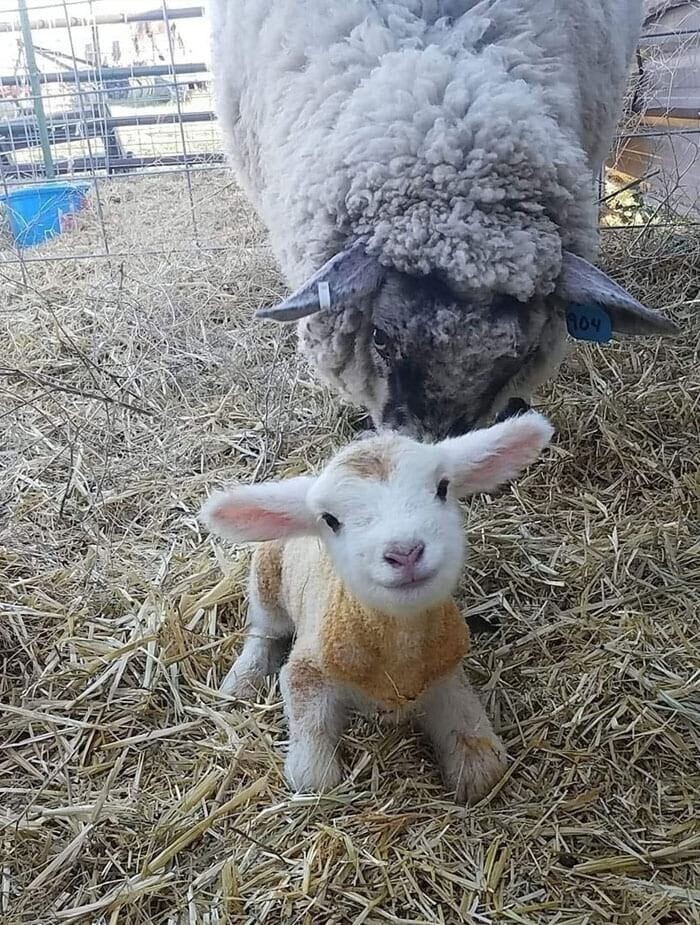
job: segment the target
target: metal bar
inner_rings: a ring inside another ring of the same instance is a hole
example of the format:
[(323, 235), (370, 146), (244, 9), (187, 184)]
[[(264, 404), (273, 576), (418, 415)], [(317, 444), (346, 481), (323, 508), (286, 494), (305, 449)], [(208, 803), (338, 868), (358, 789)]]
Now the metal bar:
[(153, 114), (145, 114), (141, 116), (111, 116), (104, 121), (108, 127), (125, 127), (161, 125), (212, 122), (217, 118), (212, 111)]
[(700, 128), (696, 129), (692, 128), (683, 128), (685, 129), (663, 130), (659, 130), (621, 133), (616, 136), (618, 140), (622, 140), (634, 138), (648, 138), (669, 137), (691, 135), (696, 135), (700, 134)]
[[(208, 154), (147, 155), (109, 159), (109, 164), (116, 172), (127, 173), (133, 170), (173, 166), (181, 169), (186, 166), (220, 168), (225, 162), (225, 155), (218, 153), (206, 153)], [(58, 175), (71, 174), (92, 173), (93, 170), (106, 170), (108, 160), (103, 154), (90, 157), (80, 157), (55, 162), (55, 169)], [(18, 178), (25, 176), (36, 176), (38, 164), (27, 162), (12, 165), (3, 165), (3, 179)], [(39, 184), (45, 182), (41, 178), (35, 182)]]
[[(67, 16), (62, 19), (38, 19), (31, 22), (31, 29), (36, 30), (86, 26), (91, 26), (93, 21), (98, 25), (126, 24), (133, 23), (158, 21), (164, 19), (164, 14), (162, 9), (137, 13), (124, 13), (102, 14), (96, 17)], [(187, 8), (168, 10), (168, 19), (184, 19), (201, 18), (204, 14), (204, 9), (200, 7), (189, 7)], [(0, 33), (16, 32), (22, 31), (21, 22), (0, 22)]]
[(18, 9), (21, 21), (24, 50), (30, 84), (34, 100), (34, 108), (43, 155), (45, 175), (49, 178), (53, 178), (55, 174), (53, 166), (52, 154), (41, 90), (40, 76), (34, 52), (31, 25), (25, 0), (18, 0)]
[[(177, 113), (148, 114), (128, 116), (100, 116), (98, 107), (90, 106), (82, 113), (72, 111), (64, 113), (58, 118), (47, 118), (47, 128), (53, 133), (62, 134), (79, 125), (92, 128), (96, 126), (103, 126), (108, 129), (128, 127), (142, 127), (172, 124), (202, 123), (215, 121), (215, 115), (212, 111), (192, 112), (183, 112), (180, 117)], [(35, 117), (25, 117), (20, 119), (6, 120), (0, 123), (0, 141), (4, 138), (13, 139), (17, 146), (17, 134), (36, 134), (37, 123)]]
[[(104, 87), (93, 83), (88, 85), (88, 91), (90, 98), (95, 99), (106, 96), (118, 104), (130, 106), (135, 104), (129, 102), (129, 97), (114, 98), (110, 95), (116, 91), (140, 90), (139, 86), (133, 87), (126, 81), (106, 81)], [(63, 84), (64, 90), (51, 94), (52, 102), (67, 100), (73, 100), (76, 96), (76, 87), (80, 94), (83, 82), (72, 83), (71, 78)], [(163, 90), (173, 90), (175, 85), (163, 77), (156, 86)], [(32, 97), (30, 92), (16, 97), (14, 101), (31, 101)], [(206, 80), (202, 83), (209, 84), (210, 80)], [(169, 102), (165, 100), (161, 102)]]
[(640, 36), (640, 41), (645, 41), (653, 42), (653, 40), (661, 38), (673, 38), (687, 36), (700, 35), (700, 29), (691, 29), (687, 30), (668, 31), (656, 33), (645, 33)]
[(646, 107), (641, 112), (642, 118), (662, 118), (670, 120), (675, 119), (684, 119), (696, 121), (700, 118), (700, 104), (696, 108), (677, 107), (666, 108), (658, 107)]
[[(169, 76), (173, 74), (191, 74), (208, 73), (208, 66), (203, 63), (168, 65), (158, 65), (104, 68), (100, 69), (95, 68), (75, 70), (71, 73), (65, 72), (53, 72), (39, 73), (39, 83), (55, 83), (87, 81), (94, 82), (101, 78), (105, 80), (118, 79), (127, 79), (131, 77), (152, 76)], [(0, 74), (0, 86), (17, 86), (17, 80), (16, 75)]]

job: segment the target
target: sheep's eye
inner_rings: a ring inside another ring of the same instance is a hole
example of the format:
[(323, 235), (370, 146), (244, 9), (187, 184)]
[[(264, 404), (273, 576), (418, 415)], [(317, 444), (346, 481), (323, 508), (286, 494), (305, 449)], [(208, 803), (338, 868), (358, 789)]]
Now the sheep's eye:
[(374, 347), (381, 356), (386, 357), (388, 354), (391, 342), (388, 334), (380, 328), (374, 327), (372, 335), (373, 343)]
[(340, 529), (341, 525), (339, 521), (336, 517), (331, 514), (326, 512), (321, 515), (322, 518), (331, 530), (336, 534)]
[(442, 501), (446, 500), (449, 483), (449, 479), (442, 479), (438, 484), (436, 494), (438, 499)]

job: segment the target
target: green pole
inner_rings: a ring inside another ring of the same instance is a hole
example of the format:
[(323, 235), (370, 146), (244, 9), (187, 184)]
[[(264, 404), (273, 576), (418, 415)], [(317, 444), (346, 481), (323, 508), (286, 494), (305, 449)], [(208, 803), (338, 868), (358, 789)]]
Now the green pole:
[(40, 73), (36, 62), (29, 16), (25, 0), (17, 0), (24, 46), (25, 56), (33, 99), (33, 108), (37, 123), (44, 161), (45, 175), (50, 179), (55, 177), (55, 173), (46, 118), (41, 91)]

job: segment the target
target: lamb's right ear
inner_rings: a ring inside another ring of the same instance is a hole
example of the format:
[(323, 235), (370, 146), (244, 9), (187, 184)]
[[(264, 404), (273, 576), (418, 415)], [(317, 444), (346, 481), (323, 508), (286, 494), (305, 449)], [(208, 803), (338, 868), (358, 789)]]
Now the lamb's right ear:
[(273, 540), (316, 533), (317, 520), (306, 504), (307, 493), (316, 479), (310, 475), (279, 481), (237, 487), (213, 494), (204, 505), (200, 513), (200, 520), (214, 533), (236, 542), (253, 542)]
[(550, 423), (541, 414), (531, 411), (526, 414), (511, 418), (487, 428), (471, 432), (460, 437), (447, 439), (439, 444), (446, 466), (446, 473), (458, 498), (481, 492), (490, 492), (506, 481), (514, 478), (527, 466), (534, 462), (551, 439), (554, 431)]
[(379, 287), (384, 276), (384, 269), (375, 258), (368, 255), (361, 242), (356, 242), (329, 260), (309, 279), (283, 302), (274, 307), (261, 309), (256, 312), (256, 318), (269, 319), (281, 322), (293, 322), (322, 310), (339, 312), (349, 305), (373, 294)]

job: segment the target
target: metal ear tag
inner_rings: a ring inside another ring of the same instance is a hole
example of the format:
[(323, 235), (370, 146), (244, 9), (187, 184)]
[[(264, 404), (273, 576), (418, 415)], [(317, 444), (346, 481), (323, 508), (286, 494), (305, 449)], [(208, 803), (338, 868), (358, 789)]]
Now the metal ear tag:
[(317, 289), (320, 308), (322, 311), (326, 311), (330, 309), (331, 305), (330, 289), (328, 281), (322, 281), (317, 284)]
[(566, 316), (568, 333), (572, 337), (579, 340), (601, 343), (606, 343), (612, 339), (612, 324), (609, 314), (598, 305), (594, 304), (585, 305), (572, 303), (567, 308)]

